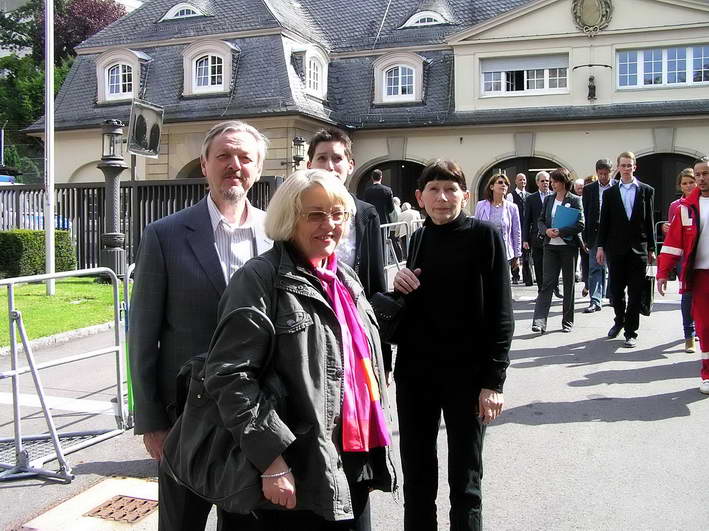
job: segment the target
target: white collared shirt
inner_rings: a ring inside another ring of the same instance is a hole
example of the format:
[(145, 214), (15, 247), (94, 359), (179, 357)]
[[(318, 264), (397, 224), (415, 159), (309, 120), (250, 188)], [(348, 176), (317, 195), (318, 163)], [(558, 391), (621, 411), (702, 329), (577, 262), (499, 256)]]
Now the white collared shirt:
[(603, 186), (599, 181), (599, 213), (602, 208), (603, 200), (603, 196), (604, 192), (611, 188), (615, 183), (615, 179), (610, 179), (607, 185)]
[(247, 199), (245, 203), (246, 213), (246, 222), (240, 225), (233, 225), (222, 215), (212, 197), (208, 194), (207, 203), (210, 219), (214, 233), (215, 246), (227, 285), (231, 277), (237, 269), (244, 265), (248, 260), (256, 255), (256, 242), (251, 213), (251, 205)]
[(636, 191), (639, 186), (638, 180), (634, 176), (630, 183), (623, 183), (621, 179), (618, 184), (620, 188), (620, 194), (628, 220), (632, 217), (632, 212), (634, 205)]

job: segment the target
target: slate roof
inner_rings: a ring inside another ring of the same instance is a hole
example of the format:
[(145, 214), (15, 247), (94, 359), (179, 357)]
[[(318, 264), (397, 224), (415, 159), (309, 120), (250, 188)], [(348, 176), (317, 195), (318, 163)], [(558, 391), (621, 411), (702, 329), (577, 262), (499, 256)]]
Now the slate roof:
[[(709, 114), (708, 100), (485, 110), (455, 113), (454, 101), (453, 50), (425, 50), (445, 42), (449, 36), (535, 0), (390, 0), (305, 0), (191, 0), (206, 16), (159, 22), (166, 12), (181, 0), (150, 0), (81, 44), (78, 49), (124, 47), (149, 55), (152, 60), (140, 69), (144, 81), (142, 98), (165, 107), (165, 123), (185, 121), (300, 114), (354, 129), (505, 123), (614, 118), (618, 115), (637, 117)], [(303, 59), (286, 57), (281, 30), (293, 32), (307, 42), (318, 44), (331, 53), (359, 51), (416, 45), (424, 49), (416, 53), (424, 58), (423, 102), (389, 105), (373, 105), (373, 62), (376, 56), (334, 58), (329, 64), (328, 101), (324, 102), (306, 94), (299, 65)], [(188, 45), (132, 46), (137, 43), (196, 37), (261, 29), (274, 29), (274, 35), (238, 38), (228, 41), (241, 51), (234, 57), (235, 83), (229, 94), (182, 97), (182, 51)], [(59, 130), (94, 127), (107, 118), (129, 119), (130, 104), (125, 102), (97, 104), (95, 61), (97, 55), (88, 54), (78, 56), (56, 100), (55, 126)], [(427, 10), (436, 11), (445, 17), (448, 23), (416, 28), (400, 28), (414, 13)], [(44, 125), (41, 119), (26, 130), (39, 132)], [(708, 5), (709, 0), (696, 0)]]

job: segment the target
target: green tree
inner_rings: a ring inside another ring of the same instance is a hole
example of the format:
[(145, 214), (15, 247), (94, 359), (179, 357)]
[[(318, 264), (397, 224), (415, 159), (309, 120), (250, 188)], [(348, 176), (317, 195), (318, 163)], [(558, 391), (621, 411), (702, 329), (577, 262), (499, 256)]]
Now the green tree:
[[(58, 66), (68, 58), (76, 55), (74, 48), (86, 39), (127, 13), (125, 7), (110, 0), (54, 0), (54, 19), (55, 61)], [(36, 64), (40, 64), (44, 58), (44, 0), (31, 0), (26, 4), (8, 13), (0, 12), (0, 45), (12, 51), (18, 52), (27, 49), (31, 49), (31, 54)]]

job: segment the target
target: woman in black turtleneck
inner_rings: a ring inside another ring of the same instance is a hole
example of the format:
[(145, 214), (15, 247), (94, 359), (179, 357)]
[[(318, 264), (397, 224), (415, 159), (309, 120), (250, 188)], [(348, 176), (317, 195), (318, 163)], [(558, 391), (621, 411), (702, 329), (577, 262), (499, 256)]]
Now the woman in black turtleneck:
[(451, 529), (480, 530), (482, 524), (481, 507), (482, 448), (485, 426), (499, 416), (503, 406), (503, 389), (514, 325), (506, 251), (501, 236), (492, 224), (467, 217), (462, 210), (469, 196), (461, 167), (450, 161), (436, 161), (423, 169), (416, 191), (417, 200), (428, 216), (423, 227), (412, 236), (412, 241), (423, 238), (414, 263), (397, 273), (394, 284), (396, 290), (406, 294), (407, 309), (404, 339), (399, 343), (395, 371), (402, 465), (404, 474), (405, 530), (436, 530), (437, 461), (436, 444), (442, 410), (446, 423), (450, 464), (448, 470), (451, 495)]

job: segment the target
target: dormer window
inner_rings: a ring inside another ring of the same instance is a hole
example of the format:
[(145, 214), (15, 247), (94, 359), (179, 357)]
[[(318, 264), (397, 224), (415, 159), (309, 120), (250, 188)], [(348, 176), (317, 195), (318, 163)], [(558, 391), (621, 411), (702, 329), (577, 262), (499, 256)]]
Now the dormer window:
[(433, 11), (420, 11), (412, 16), (403, 24), (402, 28), (427, 26), (441, 24), (446, 24), (447, 22), (440, 14)]
[(303, 57), (299, 74), (303, 83), (306, 94), (321, 99), (326, 100), (328, 79), (328, 59), (322, 50), (316, 47), (310, 47), (294, 53), (302, 54)]
[(374, 103), (379, 104), (411, 102), (421, 101), (423, 97), (423, 58), (417, 54), (409, 53), (397, 53), (380, 57), (374, 63), (375, 88)]
[(160, 22), (167, 20), (173, 20), (193, 17), (202, 16), (206, 14), (196, 7), (188, 3), (179, 3), (171, 8), (160, 20)]
[(149, 56), (141, 52), (128, 49), (114, 49), (103, 53), (96, 58), (97, 102), (102, 103), (125, 100), (130, 100), (138, 96), (140, 92), (141, 62), (146, 62), (152, 60)]
[(183, 92), (184, 96), (200, 95), (214, 93), (223, 93), (229, 91), (232, 77), (232, 58), (234, 53), (240, 51), (236, 47), (223, 41), (209, 39), (196, 42), (187, 47), (183, 52), (183, 81), (184, 87)]
[(130, 65), (123, 63), (118, 63), (106, 69), (107, 79), (106, 81), (107, 87), (106, 99), (119, 99), (132, 98), (133, 94), (133, 69)]
[(223, 83), (223, 65), (224, 61), (222, 57), (217, 55), (206, 55), (196, 59), (194, 66), (195, 78), (195, 91), (222, 91), (224, 86)]

